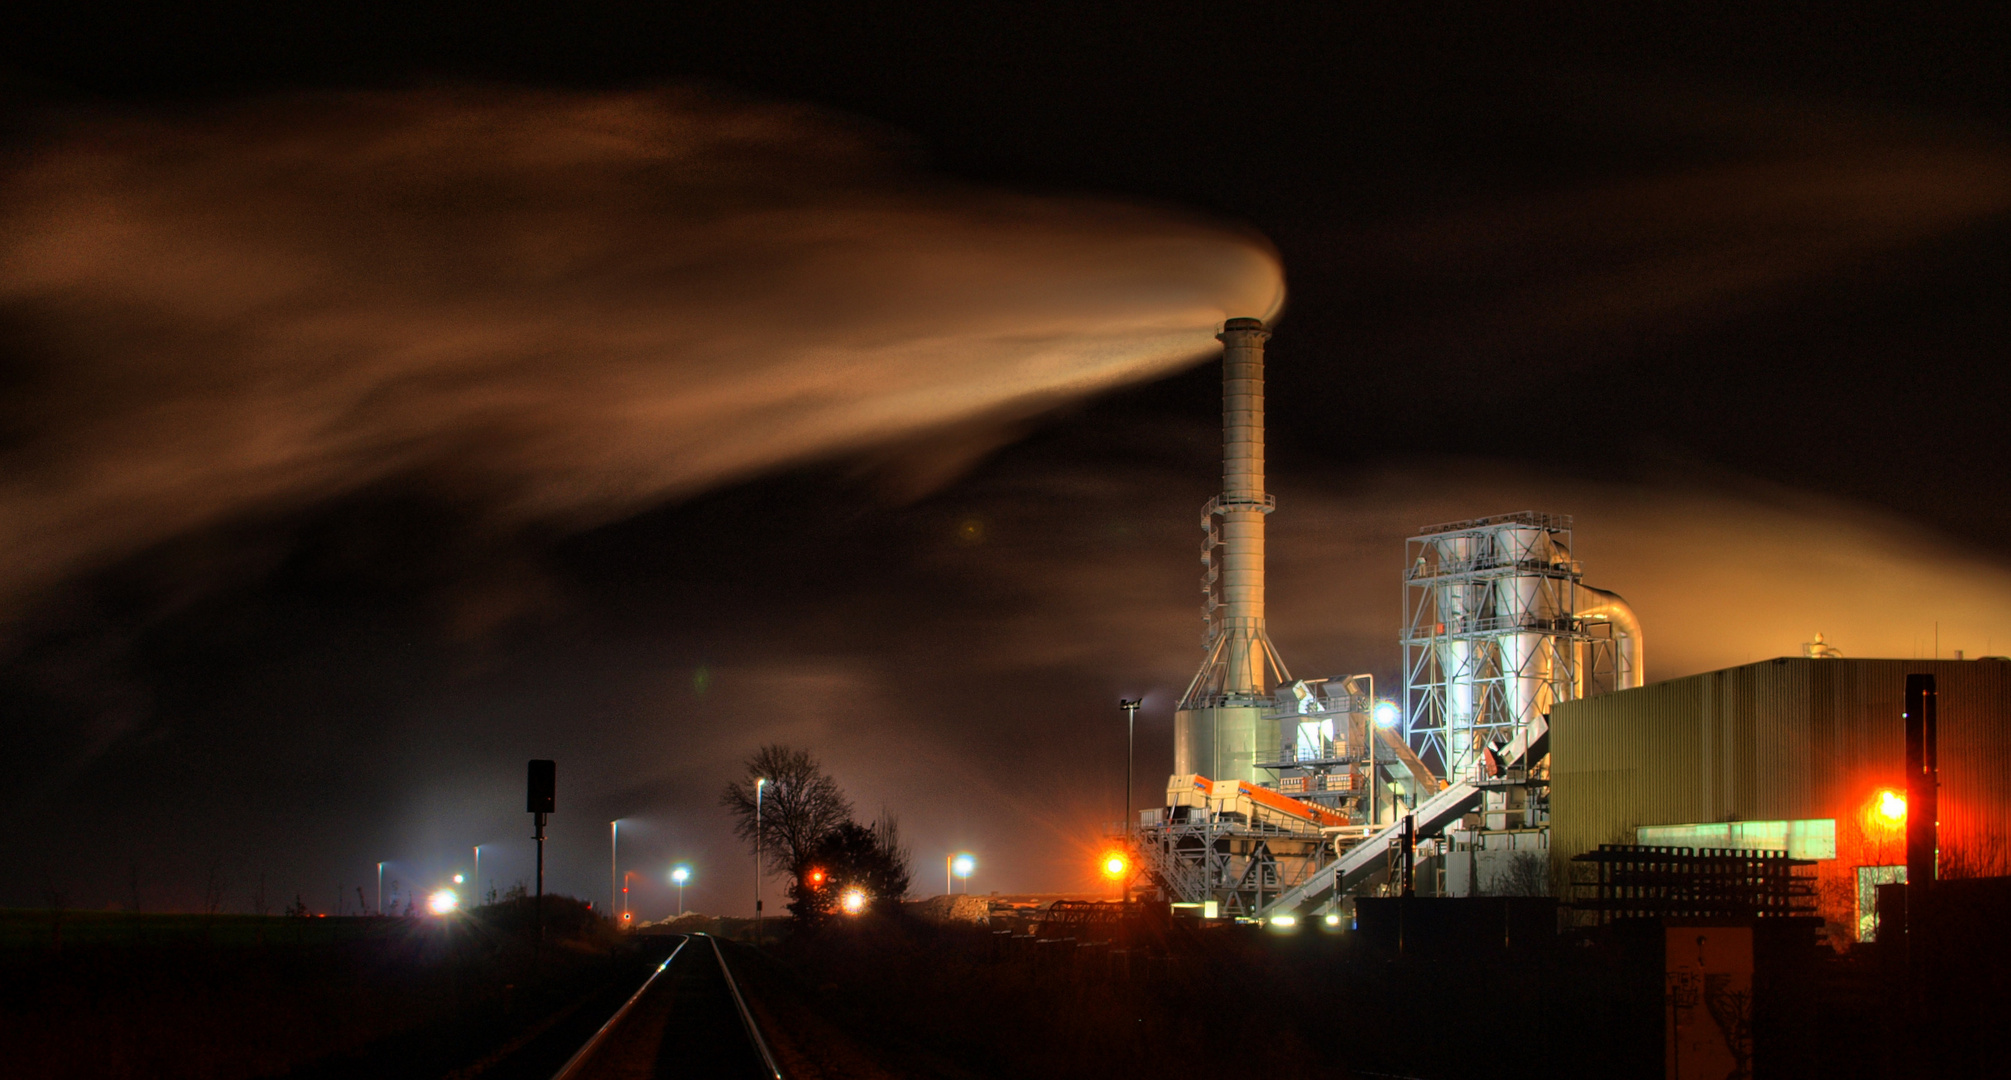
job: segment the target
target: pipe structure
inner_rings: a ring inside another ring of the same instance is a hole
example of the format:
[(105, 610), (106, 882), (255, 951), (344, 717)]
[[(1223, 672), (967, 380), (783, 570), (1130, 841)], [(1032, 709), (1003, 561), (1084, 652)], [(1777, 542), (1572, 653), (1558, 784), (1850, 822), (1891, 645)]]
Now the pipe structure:
[(1268, 636), (1265, 624), (1265, 517), (1275, 505), (1265, 486), (1264, 347), (1271, 334), (1259, 318), (1228, 319), (1218, 337), (1223, 343), (1223, 492), (1204, 507), (1201, 524), (1207, 534), (1202, 553), (1208, 634), (1205, 659), (1181, 700), (1176, 716), (1175, 775), (1200, 774), (1215, 779), (1258, 780), (1254, 763), (1276, 747), (1261, 715), (1274, 686), (1291, 679)]
[(1630, 605), (1617, 594), (1581, 584), (1577, 585), (1581, 596), (1574, 614), (1580, 621), (1609, 623), (1620, 640), (1616, 644), (1623, 668), (1617, 680), (1619, 689), (1631, 689), (1645, 685), (1644, 648), (1640, 624)]

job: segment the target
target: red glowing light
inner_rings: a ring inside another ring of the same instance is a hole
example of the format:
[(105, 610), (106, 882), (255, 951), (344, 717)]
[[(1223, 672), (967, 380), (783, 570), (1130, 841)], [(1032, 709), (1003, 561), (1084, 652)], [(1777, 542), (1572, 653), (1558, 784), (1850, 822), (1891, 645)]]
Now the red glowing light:
[(1905, 822), (1907, 810), (1907, 801), (1905, 795), (1892, 789), (1882, 789), (1878, 794), (1874, 813), (1880, 822), (1889, 826), (1898, 826)]
[(1101, 871), (1105, 877), (1115, 880), (1124, 878), (1127, 874), (1129, 869), (1129, 859), (1123, 852), (1112, 851), (1105, 854), (1100, 863)]

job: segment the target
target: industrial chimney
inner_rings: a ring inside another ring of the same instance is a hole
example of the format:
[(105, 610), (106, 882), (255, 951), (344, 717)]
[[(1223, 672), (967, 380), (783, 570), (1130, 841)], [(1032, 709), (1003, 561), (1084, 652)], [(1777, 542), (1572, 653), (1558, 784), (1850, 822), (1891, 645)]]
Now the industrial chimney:
[(1275, 752), (1279, 734), (1263, 718), (1274, 686), (1291, 679), (1265, 629), (1265, 517), (1276, 505), (1265, 491), (1263, 359), (1268, 332), (1259, 318), (1229, 319), (1218, 338), (1223, 342), (1223, 491), (1203, 508), (1201, 524), (1206, 533), (1202, 551), (1206, 657), (1179, 704), (1175, 723), (1175, 774), (1258, 783), (1256, 764)]

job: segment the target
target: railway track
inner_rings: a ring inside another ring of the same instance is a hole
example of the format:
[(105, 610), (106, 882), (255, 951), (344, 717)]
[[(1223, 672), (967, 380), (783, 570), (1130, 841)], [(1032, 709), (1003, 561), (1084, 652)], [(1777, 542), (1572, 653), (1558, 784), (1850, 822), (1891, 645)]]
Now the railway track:
[(784, 1080), (773, 1053), (757, 1025), (714, 937), (688, 934), (625, 1003), (556, 1073), (552, 1080), (642, 1080), (646, 1078), (702, 1078), (722, 1080)]

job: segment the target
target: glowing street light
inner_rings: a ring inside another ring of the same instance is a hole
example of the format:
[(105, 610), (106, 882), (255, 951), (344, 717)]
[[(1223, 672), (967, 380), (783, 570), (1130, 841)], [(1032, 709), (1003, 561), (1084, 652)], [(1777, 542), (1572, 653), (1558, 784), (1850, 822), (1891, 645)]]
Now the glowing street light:
[(1889, 827), (1897, 827), (1904, 824), (1907, 813), (1907, 801), (1904, 794), (1891, 789), (1882, 789), (1878, 794), (1875, 812), (1881, 822)]
[(842, 910), (848, 915), (857, 915), (864, 909), (866, 902), (866, 895), (861, 889), (853, 888), (843, 893), (841, 899)]
[(453, 882), (457, 885), (464, 884), (464, 875), (456, 873), (453, 877)]
[(968, 892), (968, 877), (975, 871), (975, 857), (967, 853), (958, 853), (946, 859), (946, 893), (953, 893), (954, 889), (951, 883), (951, 875), (965, 879), (965, 891)]
[(428, 908), (435, 916), (443, 916), (455, 910), (458, 905), (458, 895), (452, 890), (443, 888), (432, 893), (428, 899)]
[(689, 868), (683, 865), (679, 865), (673, 869), (670, 876), (672, 881), (678, 888), (678, 914), (680, 918), (684, 912), (684, 888), (691, 876)]
[(1101, 870), (1104, 877), (1114, 880), (1122, 880), (1127, 876), (1130, 866), (1128, 858), (1124, 853), (1117, 851), (1110, 851), (1105, 854), (1101, 862)]

